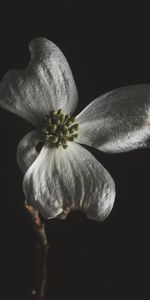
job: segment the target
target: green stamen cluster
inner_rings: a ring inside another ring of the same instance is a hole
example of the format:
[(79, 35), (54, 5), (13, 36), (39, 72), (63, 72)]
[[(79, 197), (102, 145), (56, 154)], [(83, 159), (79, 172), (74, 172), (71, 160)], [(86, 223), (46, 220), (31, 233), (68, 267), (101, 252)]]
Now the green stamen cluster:
[(57, 110), (59, 111), (52, 111), (48, 114), (44, 120), (42, 131), (43, 133), (45, 143), (48, 147), (52, 147), (59, 148), (61, 145), (65, 150), (68, 146), (67, 142), (70, 141), (74, 141), (75, 138), (77, 138), (78, 134), (77, 134), (79, 126), (76, 122), (75, 124), (75, 118), (68, 115), (64, 115), (61, 109)]

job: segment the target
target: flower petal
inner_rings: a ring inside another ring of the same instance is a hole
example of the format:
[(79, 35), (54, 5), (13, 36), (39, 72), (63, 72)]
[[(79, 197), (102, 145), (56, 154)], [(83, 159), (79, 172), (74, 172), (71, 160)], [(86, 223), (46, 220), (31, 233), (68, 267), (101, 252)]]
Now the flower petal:
[(26, 198), (26, 200), (39, 210), (44, 217), (49, 218), (53, 218), (59, 215), (62, 219), (62, 216), (66, 216), (70, 210), (79, 209), (86, 213), (88, 217), (98, 221), (104, 220), (108, 215), (113, 207), (115, 195), (115, 188), (113, 180), (109, 174), (104, 168), (93, 156), (93, 155), (81, 146), (75, 143), (70, 143), (68, 149), (50, 149), (43, 147), (37, 159), (31, 166), (25, 175), (24, 182), (24, 191)]
[(76, 119), (80, 125), (80, 130), (78, 138), (76, 141), (80, 143), (95, 147), (105, 152), (109, 152), (111, 153), (128, 151), (148, 146), (150, 139), (150, 85), (146, 84), (144, 85), (126, 86), (112, 91), (99, 97), (89, 104), (76, 118)]
[(37, 145), (41, 142), (42, 142), (42, 137), (39, 130), (34, 130), (26, 135), (20, 142), (17, 149), (17, 160), (18, 164), (21, 169), (24, 174), (32, 164), (39, 154), (36, 148)]
[(5, 109), (21, 116), (35, 125), (40, 125), (41, 121), (45, 115), (47, 115), (49, 111), (62, 108), (65, 113), (72, 113), (76, 107), (78, 98), (76, 86), (69, 66), (64, 56), (58, 47), (49, 40), (42, 38), (38, 38), (31, 41), (29, 48), (31, 52), (31, 61), (27, 69), (23, 70), (16, 70), (8, 72), (4, 77), (0, 84), (0, 106)]

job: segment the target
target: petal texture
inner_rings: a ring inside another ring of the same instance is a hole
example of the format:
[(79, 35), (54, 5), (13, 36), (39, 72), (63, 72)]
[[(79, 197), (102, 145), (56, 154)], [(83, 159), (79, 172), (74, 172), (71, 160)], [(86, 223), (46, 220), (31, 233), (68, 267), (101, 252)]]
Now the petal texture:
[(41, 134), (39, 130), (35, 130), (27, 134), (20, 142), (17, 149), (17, 160), (18, 164), (24, 174), (32, 164), (39, 154), (36, 148), (37, 145), (41, 142), (42, 142), (42, 138)]
[(8, 72), (4, 77), (0, 84), (0, 106), (5, 109), (17, 114), (29, 121), (33, 124), (38, 126), (43, 118), (49, 111), (62, 108), (67, 113), (72, 113), (76, 107), (78, 95), (75, 83), (69, 66), (64, 56), (60, 50), (55, 44), (48, 40), (43, 38), (38, 38), (31, 41), (29, 48), (31, 52), (31, 61), (26, 70), (16, 70)]
[(43, 147), (37, 159), (31, 166), (25, 175), (24, 182), (24, 189), (26, 200), (39, 210), (44, 217), (49, 218), (53, 218), (59, 215), (62, 219), (62, 216), (66, 216), (70, 210), (79, 209), (86, 213), (88, 217), (98, 221), (104, 220), (108, 215), (113, 207), (115, 195), (115, 188), (113, 180), (109, 174), (104, 168), (93, 156), (93, 155), (81, 146), (75, 143), (70, 143), (69, 147), (66, 150), (62, 149), (50, 149)]
[(99, 97), (89, 104), (76, 118), (80, 125), (80, 130), (77, 142), (97, 148), (105, 152), (109, 152), (111, 153), (128, 151), (148, 146), (150, 139), (150, 85), (139, 85), (122, 87), (112, 91)]

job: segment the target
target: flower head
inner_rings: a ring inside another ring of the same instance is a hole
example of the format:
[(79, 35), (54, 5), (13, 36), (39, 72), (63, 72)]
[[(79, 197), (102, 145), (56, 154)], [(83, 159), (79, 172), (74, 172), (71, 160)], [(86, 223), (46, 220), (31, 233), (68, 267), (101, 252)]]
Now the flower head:
[(68, 146), (68, 141), (72, 141), (72, 142), (78, 137), (78, 133), (79, 125), (75, 122), (75, 118), (71, 117), (67, 114), (63, 114), (62, 110), (60, 109), (57, 111), (52, 111), (48, 114), (44, 120), (43, 125), (42, 131), (43, 135), (43, 138), (45, 146), (52, 148), (54, 147), (57, 148), (62, 146), (65, 150)]
[[(31, 61), (25, 70), (8, 72), (0, 83), (0, 106), (5, 109), (17, 114), (35, 125), (37, 129), (29, 133), (20, 141), (17, 152), (17, 160), (20, 167), (24, 174), (24, 178), (23, 187), (26, 199), (31, 204), (38, 209), (45, 218), (53, 218), (57, 216), (62, 218), (66, 216), (68, 212), (74, 209), (80, 209), (90, 218), (100, 221), (104, 220), (108, 215), (113, 207), (115, 196), (115, 186), (113, 180), (110, 175), (91, 153), (80, 144), (84, 144), (96, 148), (105, 152), (114, 153), (133, 150), (140, 147), (146, 147), (149, 142), (149, 129), (150, 85), (139, 85), (123, 87), (112, 91), (99, 97), (92, 102), (75, 118), (72, 115), (77, 105), (78, 95), (75, 83), (69, 66), (64, 56), (58, 47), (49, 40), (41, 38), (32, 40), (30, 44), (31, 57)], [(37, 145), (41, 142), (43, 145), (41, 152), (37, 152)]]

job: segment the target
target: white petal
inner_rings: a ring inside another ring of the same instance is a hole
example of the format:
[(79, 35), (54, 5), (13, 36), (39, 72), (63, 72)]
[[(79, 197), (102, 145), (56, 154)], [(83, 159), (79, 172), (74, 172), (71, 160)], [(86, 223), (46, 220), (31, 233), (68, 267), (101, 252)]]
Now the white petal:
[(41, 119), (51, 110), (62, 108), (67, 113), (72, 113), (76, 107), (78, 98), (76, 86), (69, 66), (64, 56), (58, 47), (49, 40), (42, 38), (38, 38), (31, 41), (29, 48), (31, 52), (31, 61), (26, 70), (16, 70), (8, 72), (4, 77), (0, 84), (0, 106), (5, 109), (17, 114), (29, 121), (34, 125), (38, 125), (41, 123)]
[(97, 148), (105, 152), (121, 152), (128, 151), (148, 146), (150, 138), (150, 85), (142, 85), (128, 86), (117, 89), (103, 95), (96, 99), (87, 106), (76, 118), (80, 125), (80, 130), (77, 142)]
[(24, 174), (32, 164), (39, 154), (36, 148), (37, 145), (41, 142), (42, 142), (42, 137), (38, 129), (27, 134), (20, 142), (17, 149), (17, 160), (18, 164)]
[(24, 190), (27, 201), (40, 210), (44, 217), (49, 218), (53, 218), (59, 215), (61, 217), (66, 215), (70, 210), (79, 209), (85, 212), (89, 218), (99, 221), (104, 220), (108, 215), (113, 207), (115, 195), (115, 188), (113, 180), (109, 174), (104, 168), (93, 156), (93, 155), (81, 146), (71, 142), (66, 150), (62, 149), (50, 149), (43, 147), (38, 157), (29, 169), (25, 175), (24, 182)]

